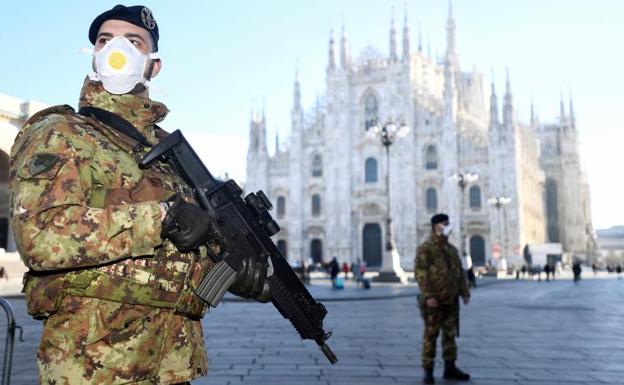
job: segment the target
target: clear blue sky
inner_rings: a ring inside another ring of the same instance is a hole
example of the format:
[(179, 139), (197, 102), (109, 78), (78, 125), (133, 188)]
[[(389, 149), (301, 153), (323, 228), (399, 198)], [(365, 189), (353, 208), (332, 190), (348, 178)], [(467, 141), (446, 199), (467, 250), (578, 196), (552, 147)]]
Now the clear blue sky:
[[(398, 30), (402, 28), (404, 2), (375, 0), (257, 1), (230, 0), (226, 1), (149, 1), (161, 31), (160, 50), (164, 67), (154, 84), (167, 94), (152, 93), (154, 98), (164, 101), (172, 111), (164, 125), (168, 129), (182, 128), (200, 150), (211, 169), (243, 179), (250, 110), (264, 103), (271, 137), (278, 130), (282, 139), (287, 138), (295, 68), (298, 61), (304, 105), (310, 108), (318, 94), (324, 93), (328, 35), (332, 25), (338, 37), (344, 17), (354, 59), (369, 43), (387, 53), (389, 23), (393, 5)], [(500, 95), (504, 85), (504, 68), (509, 67), (516, 106), (521, 116), (527, 118), (531, 94), (542, 122), (554, 120), (559, 110), (560, 92), (564, 95), (567, 107), (569, 90), (571, 86), (581, 138), (581, 158), (592, 188), (594, 225), (598, 228), (624, 223), (624, 184), (621, 168), (624, 163), (624, 128), (621, 114), (624, 89), (623, 67), (624, 2), (616, 0), (535, 0), (513, 1), (487, 0), (455, 0), (453, 4), (461, 66), (466, 69), (476, 68), (489, 76), (492, 68)], [(90, 65), (90, 57), (76, 53), (80, 47), (88, 47), (87, 30), (94, 16), (118, 3), (114, 1), (40, 1), (9, 1), (0, 12), (0, 92), (46, 103), (76, 105), (80, 87)], [(413, 0), (406, 2), (413, 50), (417, 45), (419, 27), (422, 32), (424, 47), (430, 39), (432, 53), (441, 55), (445, 48), (445, 24), (449, 4), (444, 0)]]

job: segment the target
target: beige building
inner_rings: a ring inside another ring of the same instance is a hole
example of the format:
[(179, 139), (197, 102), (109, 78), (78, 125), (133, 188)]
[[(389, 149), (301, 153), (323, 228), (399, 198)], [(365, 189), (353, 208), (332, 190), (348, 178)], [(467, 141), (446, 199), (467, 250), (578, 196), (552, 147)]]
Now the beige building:
[(0, 248), (10, 252), (15, 251), (16, 248), (12, 232), (9, 229), (8, 196), (8, 186), (9, 156), (12, 145), (19, 129), (25, 122), (26, 120), (37, 112), (48, 106), (39, 102), (26, 100), (0, 93)]

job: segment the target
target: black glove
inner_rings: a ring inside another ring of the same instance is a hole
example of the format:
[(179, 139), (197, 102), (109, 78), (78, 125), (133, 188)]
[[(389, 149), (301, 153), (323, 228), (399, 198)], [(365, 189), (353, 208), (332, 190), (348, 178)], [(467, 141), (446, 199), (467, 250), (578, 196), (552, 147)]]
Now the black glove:
[(235, 280), (232, 284), (229, 289), (230, 292), (238, 296), (245, 298), (252, 298), (260, 302), (265, 303), (270, 300), (270, 292), (267, 280), (267, 276), (268, 264), (266, 260), (262, 260), (258, 258), (243, 258), (242, 263), (243, 267), (238, 271)]
[(180, 195), (174, 194), (166, 203), (170, 204), (162, 224), (161, 238), (168, 238), (180, 251), (185, 252), (193, 250), (207, 243), (213, 230), (211, 219), (208, 214), (198, 206), (184, 201)]

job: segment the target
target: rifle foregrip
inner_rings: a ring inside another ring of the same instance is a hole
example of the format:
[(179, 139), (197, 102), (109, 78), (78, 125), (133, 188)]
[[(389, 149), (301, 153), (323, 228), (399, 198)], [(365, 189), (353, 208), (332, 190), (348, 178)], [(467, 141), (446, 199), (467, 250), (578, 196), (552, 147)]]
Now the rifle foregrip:
[(204, 302), (212, 307), (216, 307), (221, 301), (225, 293), (234, 281), (236, 277), (236, 271), (232, 268), (224, 261), (220, 261), (214, 266), (202, 280), (195, 292), (196, 295)]

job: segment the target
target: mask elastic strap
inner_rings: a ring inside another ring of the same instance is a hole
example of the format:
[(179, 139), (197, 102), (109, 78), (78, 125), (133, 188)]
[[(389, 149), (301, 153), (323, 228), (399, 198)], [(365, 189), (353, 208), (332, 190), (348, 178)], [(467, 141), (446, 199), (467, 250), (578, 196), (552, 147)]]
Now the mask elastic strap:
[(84, 48), (80, 48), (78, 51), (79, 54), (84, 54), (93, 55), (95, 51), (94, 50), (93, 48), (89, 48), (83, 47)]

